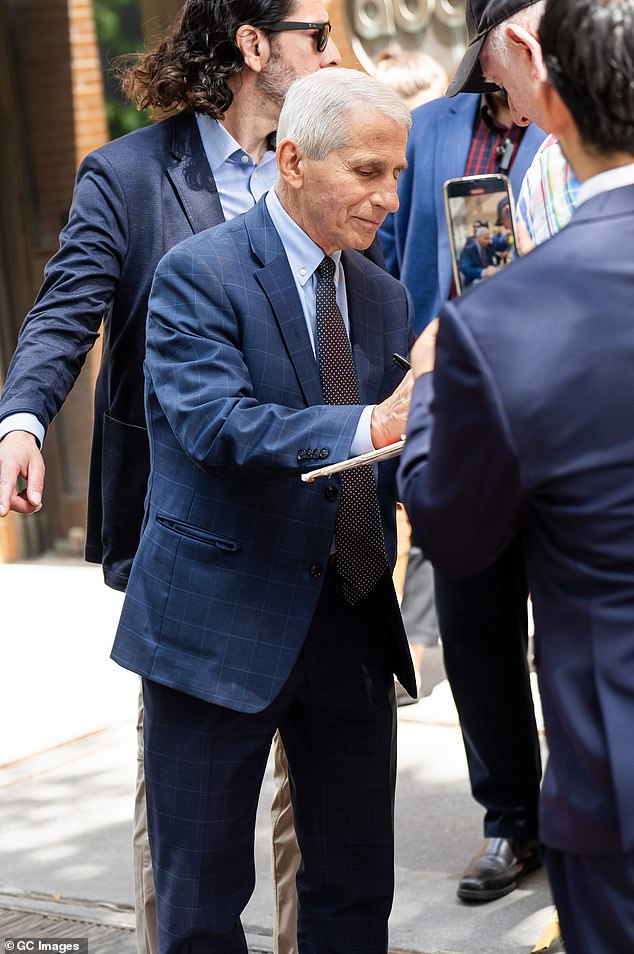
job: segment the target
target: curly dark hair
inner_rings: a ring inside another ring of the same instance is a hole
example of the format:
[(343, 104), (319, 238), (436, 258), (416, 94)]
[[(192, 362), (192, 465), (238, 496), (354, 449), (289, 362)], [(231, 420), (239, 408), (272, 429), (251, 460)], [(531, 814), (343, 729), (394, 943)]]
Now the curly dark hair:
[(241, 72), (244, 64), (243, 56), (235, 42), (236, 30), (246, 23), (265, 30), (287, 17), (294, 5), (294, 0), (184, 0), (180, 15), (164, 39), (149, 53), (140, 55), (135, 64), (119, 68), (119, 77), (124, 94), (141, 109), (153, 108), (166, 112), (193, 110), (221, 120), (234, 98), (228, 80)]
[(596, 154), (603, 155), (621, 151), (634, 154), (634, 0), (548, 0), (539, 28), (539, 37), (549, 80), (569, 109), (585, 146)]

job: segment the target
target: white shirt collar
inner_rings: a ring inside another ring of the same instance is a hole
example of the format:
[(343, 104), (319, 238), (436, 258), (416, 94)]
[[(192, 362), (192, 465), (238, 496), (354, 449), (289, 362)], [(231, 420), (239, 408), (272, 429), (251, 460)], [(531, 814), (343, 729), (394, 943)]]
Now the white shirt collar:
[(594, 176), (585, 181), (580, 188), (577, 197), (577, 207), (592, 198), (602, 193), (630, 185), (634, 185), (634, 163), (605, 171)]

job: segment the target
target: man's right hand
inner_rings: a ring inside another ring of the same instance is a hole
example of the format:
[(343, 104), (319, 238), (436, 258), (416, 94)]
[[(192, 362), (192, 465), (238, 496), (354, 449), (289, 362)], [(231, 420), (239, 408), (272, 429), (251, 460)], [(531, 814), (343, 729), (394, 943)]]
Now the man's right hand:
[[(24, 514), (31, 514), (41, 509), (45, 469), (44, 461), (34, 436), (26, 431), (11, 431), (0, 442), (0, 517), (6, 516), (10, 510)], [(22, 476), (27, 482), (27, 488), (18, 494), (17, 485), (18, 476)]]

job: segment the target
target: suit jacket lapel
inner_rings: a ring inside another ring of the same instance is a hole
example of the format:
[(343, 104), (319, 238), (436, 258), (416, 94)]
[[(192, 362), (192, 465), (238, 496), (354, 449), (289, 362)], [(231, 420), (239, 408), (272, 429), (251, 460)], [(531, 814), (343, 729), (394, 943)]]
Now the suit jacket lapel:
[(193, 234), (225, 221), (214, 178), (209, 166), (194, 116), (190, 112), (174, 118), (172, 149), (174, 162), (166, 171), (179, 197)]
[(255, 276), (268, 298), (307, 404), (312, 405), (324, 403), (318, 367), (312, 348), (302, 307), (292, 273), (281, 241), (268, 213), (264, 200), (260, 200), (254, 209), (245, 216), (244, 220), (253, 250), (264, 266), (257, 271)]
[(450, 291), (452, 268), (448, 233), (445, 224), (444, 202), (441, 185), (448, 179), (463, 176), (473, 135), (473, 128), (477, 111), (481, 101), (480, 96), (475, 94), (461, 94), (453, 103), (454, 108), (446, 117), (444, 130), (436, 136), (435, 169), (434, 181), (439, 183), (435, 196), (438, 243), (438, 266), (440, 301), (446, 300)]

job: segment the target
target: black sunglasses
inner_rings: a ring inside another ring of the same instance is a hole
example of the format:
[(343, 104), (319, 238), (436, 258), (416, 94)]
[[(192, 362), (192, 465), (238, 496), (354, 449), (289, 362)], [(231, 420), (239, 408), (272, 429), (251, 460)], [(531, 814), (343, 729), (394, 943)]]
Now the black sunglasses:
[(274, 25), (266, 28), (267, 32), (280, 32), (304, 30), (314, 30), (318, 32), (315, 37), (317, 52), (322, 53), (327, 47), (331, 30), (331, 25), (330, 21), (322, 22), (281, 21)]

